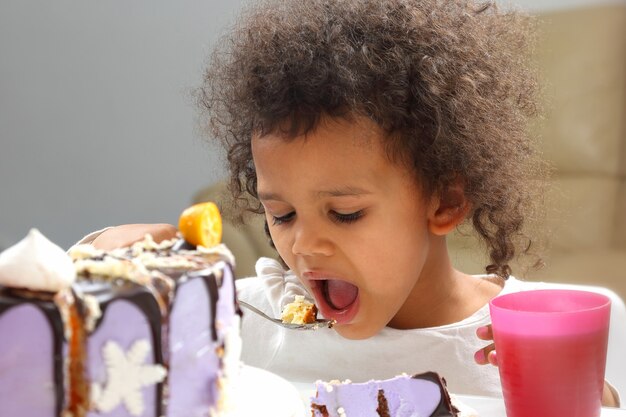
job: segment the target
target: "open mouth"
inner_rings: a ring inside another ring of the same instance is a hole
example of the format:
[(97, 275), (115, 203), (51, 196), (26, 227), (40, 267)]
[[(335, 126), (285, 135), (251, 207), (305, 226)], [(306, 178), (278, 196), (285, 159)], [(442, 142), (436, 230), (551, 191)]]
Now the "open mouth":
[(312, 288), (320, 311), (324, 317), (336, 320), (338, 324), (348, 323), (356, 314), (358, 310), (359, 291), (358, 287), (346, 281), (333, 279), (324, 279), (322, 280), (316, 280), (312, 281)]
[(335, 280), (325, 280), (323, 283), (323, 291), (325, 299), (331, 308), (338, 310), (343, 310), (353, 304), (358, 294), (358, 288), (352, 284), (345, 281)]

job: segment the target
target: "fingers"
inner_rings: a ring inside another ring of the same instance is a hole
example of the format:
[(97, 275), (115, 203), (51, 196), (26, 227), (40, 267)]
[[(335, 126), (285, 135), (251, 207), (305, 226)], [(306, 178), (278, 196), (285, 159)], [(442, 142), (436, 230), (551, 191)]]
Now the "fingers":
[[(497, 355), (495, 349), (495, 345), (496, 344), (492, 343), (481, 349), (474, 354), (474, 358), (475, 362), (482, 365), (489, 364), (497, 366)], [(493, 340), (492, 325), (488, 325), (477, 328), (476, 333), (477, 337), (482, 340), (489, 341)]]
[(498, 365), (497, 360), (497, 354), (495, 350), (495, 344), (491, 344), (481, 349), (474, 354), (474, 359), (477, 364), (483, 365), (490, 364), (496, 366)]
[(491, 324), (477, 328), (476, 333), (479, 339), (484, 340), (493, 340), (493, 335), (492, 328)]
[(151, 234), (156, 243), (166, 239), (172, 239), (176, 236), (177, 230), (174, 226), (167, 224), (129, 224), (111, 228), (105, 231), (93, 240), (92, 245), (97, 248), (103, 250), (112, 250), (118, 248), (129, 246), (136, 242), (144, 239), (147, 234)]
[(175, 238), (177, 234), (177, 229), (175, 226), (168, 224), (152, 224), (153, 228), (149, 233), (151, 234), (155, 242), (159, 243), (164, 240), (170, 240)]
[(620, 400), (619, 396), (613, 387), (608, 384), (605, 379), (604, 386), (602, 396), (602, 406), (607, 407), (620, 407)]

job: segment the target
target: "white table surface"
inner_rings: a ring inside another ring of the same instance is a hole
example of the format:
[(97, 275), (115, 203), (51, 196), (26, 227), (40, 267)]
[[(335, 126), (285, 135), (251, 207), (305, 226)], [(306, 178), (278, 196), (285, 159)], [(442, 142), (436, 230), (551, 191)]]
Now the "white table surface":
[[(456, 397), (462, 402), (476, 410), (480, 417), (506, 417), (506, 415), (503, 400), (494, 398), (471, 396), (457, 395)], [(604, 408), (603, 407), (601, 415), (603, 417), (626, 417), (626, 409)]]
[[(506, 417), (503, 400), (495, 398), (475, 396), (456, 395), (456, 398), (466, 405), (477, 411), (479, 417)], [(310, 405), (310, 398), (314, 393), (314, 384), (310, 383), (292, 383), (298, 391), (307, 411)], [(604, 408), (602, 410), (601, 417), (626, 417), (626, 409)]]

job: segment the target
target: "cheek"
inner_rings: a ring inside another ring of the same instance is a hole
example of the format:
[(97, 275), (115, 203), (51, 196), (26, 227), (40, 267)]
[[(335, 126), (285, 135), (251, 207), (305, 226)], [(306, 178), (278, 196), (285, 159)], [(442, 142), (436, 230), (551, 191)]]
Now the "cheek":
[(294, 266), (292, 264), (292, 260), (293, 254), (291, 248), (291, 238), (289, 232), (279, 227), (275, 227), (270, 226), (269, 229), (272, 240), (277, 251), (280, 256), (290, 268)]
[(400, 292), (404, 293), (413, 287), (419, 275), (423, 262), (420, 257), (412, 256), (407, 256), (407, 254), (391, 253), (381, 253), (377, 258), (369, 257), (367, 263), (363, 265), (366, 284), (372, 293), (379, 294), (396, 294)]
[(367, 285), (371, 285), (374, 292), (388, 292), (405, 291), (413, 287), (424, 265), (429, 248), (428, 240), (423, 230), (409, 229), (391, 236), (379, 237), (371, 244), (352, 254), (355, 258), (360, 260), (360, 268), (363, 275), (367, 277)]

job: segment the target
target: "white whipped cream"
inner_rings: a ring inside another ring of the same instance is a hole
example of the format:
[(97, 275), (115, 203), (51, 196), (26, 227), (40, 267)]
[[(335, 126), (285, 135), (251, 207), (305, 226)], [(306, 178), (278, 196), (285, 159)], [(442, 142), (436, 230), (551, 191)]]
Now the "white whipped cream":
[(51, 242), (36, 229), (31, 229), (26, 237), (13, 246), (0, 253), (0, 285), (13, 288), (24, 288), (35, 291), (57, 292), (70, 287), (77, 277), (72, 261), (62, 248)]
[(235, 267), (235, 259), (232, 253), (225, 244), (221, 243), (216, 245), (209, 248), (202, 246), (197, 246), (197, 252), (204, 255), (214, 255), (212, 254), (220, 255), (224, 257)]
[(91, 258), (104, 256), (104, 251), (100, 250), (96, 248), (90, 244), (79, 244), (70, 248), (67, 253), (73, 261)]

